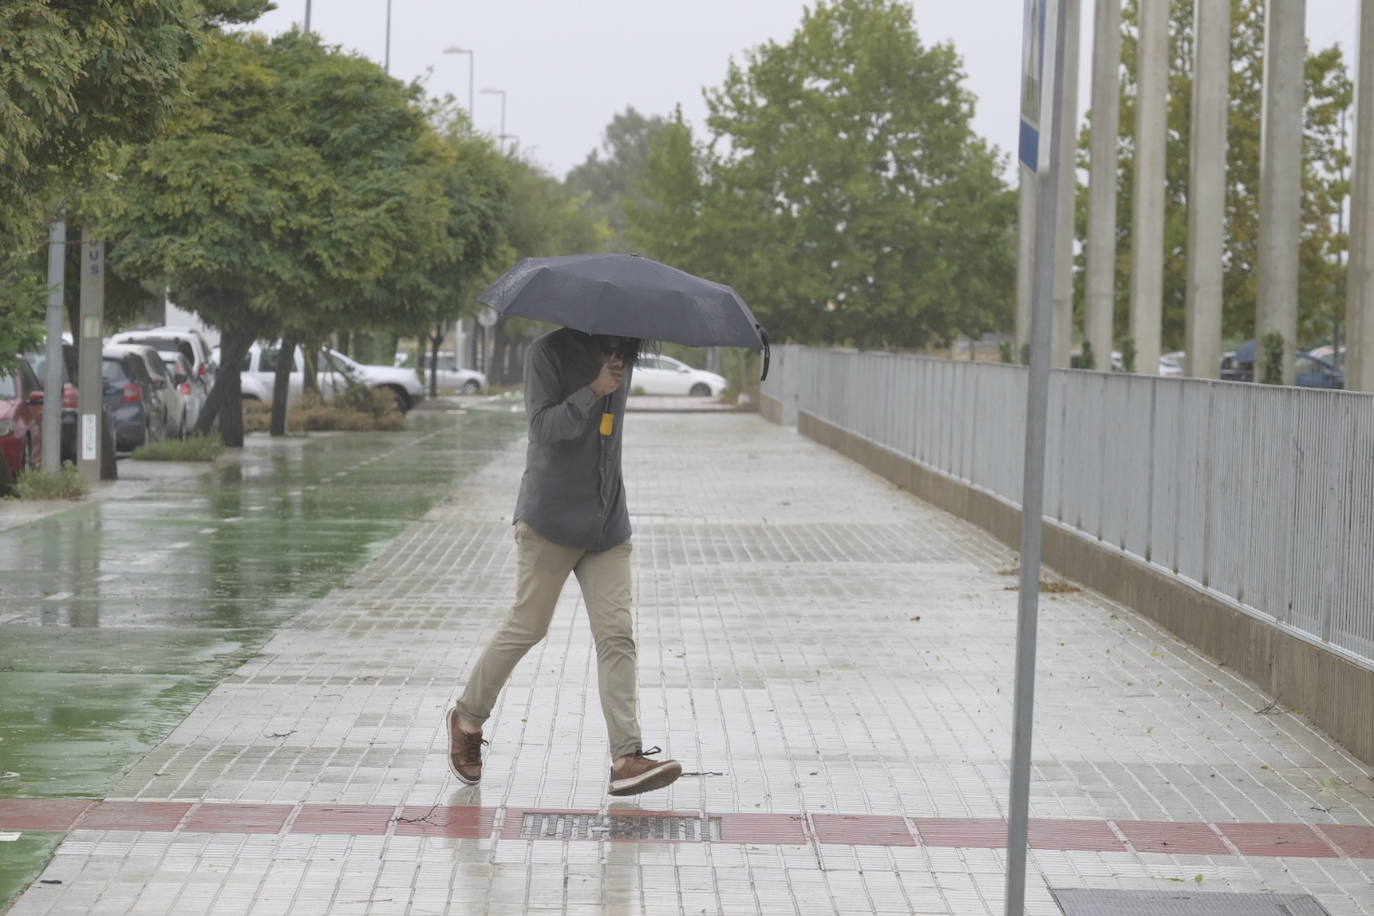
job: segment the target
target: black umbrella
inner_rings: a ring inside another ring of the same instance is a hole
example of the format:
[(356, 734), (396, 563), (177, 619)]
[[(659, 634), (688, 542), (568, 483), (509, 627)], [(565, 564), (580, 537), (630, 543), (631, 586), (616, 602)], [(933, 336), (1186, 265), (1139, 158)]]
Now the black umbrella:
[(696, 346), (731, 346), (764, 350), (763, 378), (767, 375), (769, 359), (767, 335), (739, 294), (731, 286), (709, 281), (645, 257), (626, 254), (593, 254), (523, 259), (479, 295), (478, 300), (507, 315), (548, 321), (587, 333), (631, 337)]

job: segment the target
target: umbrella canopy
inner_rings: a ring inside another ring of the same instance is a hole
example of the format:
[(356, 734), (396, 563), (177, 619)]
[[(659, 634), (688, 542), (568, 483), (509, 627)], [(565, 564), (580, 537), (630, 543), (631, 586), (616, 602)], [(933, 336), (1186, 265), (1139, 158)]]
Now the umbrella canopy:
[(738, 293), (730, 286), (710, 281), (642, 256), (626, 254), (594, 254), (522, 259), (476, 298), (505, 315), (549, 321), (587, 333), (641, 338), (693, 346), (729, 346), (765, 350), (764, 376), (767, 372), (767, 334)]

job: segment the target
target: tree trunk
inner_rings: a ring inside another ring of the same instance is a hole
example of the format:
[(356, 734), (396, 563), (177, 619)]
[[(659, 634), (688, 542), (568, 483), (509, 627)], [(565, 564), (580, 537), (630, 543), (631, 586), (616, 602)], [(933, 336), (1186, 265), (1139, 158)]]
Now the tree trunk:
[(346, 356), (352, 356), (350, 349), (350, 332), (342, 331), (337, 333), (337, 345), (336, 349), (342, 354)]
[(504, 317), (492, 327), (493, 339), (491, 369), (490, 375), (494, 377), (497, 384), (508, 384), (508, 376), (506, 362), (508, 340)]
[(220, 425), (222, 437), (226, 445), (241, 447), (243, 438), (241, 385), (240, 365), (256, 337), (254, 331), (224, 331), (221, 336), (221, 361), (215, 383), (203, 407), (195, 429), (196, 434), (205, 435), (211, 431), (220, 413), (224, 411), (224, 419)]
[(290, 379), (298, 339), (294, 335), (287, 333), (283, 337), (275, 368), (272, 406), (270, 424), (270, 436), (275, 437), (285, 436), (287, 431), (286, 426)]
[(431, 357), (429, 371), (429, 393), (432, 398), (437, 397), (437, 378), (439, 349), (444, 339), (444, 333), (442, 324), (440, 324), (430, 339)]
[(303, 376), (303, 392), (320, 393), (318, 381), (318, 362), (319, 348), (314, 341), (306, 341), (302, 346), (304, 364), (302, 368)]

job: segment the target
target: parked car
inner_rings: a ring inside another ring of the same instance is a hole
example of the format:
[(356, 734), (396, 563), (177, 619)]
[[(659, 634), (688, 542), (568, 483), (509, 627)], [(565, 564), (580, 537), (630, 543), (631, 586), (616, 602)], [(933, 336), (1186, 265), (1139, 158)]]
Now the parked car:
[(125, 344), (129, 349), (134, 351), (144, 362), (155, 389), (161, 393), (164, 407), (164, 426), (166, 438), (184, 439), (187, 431), (185, 416), (186, 406), (184, 397), (176, 385), (161, 356), (153, 347), (141, 344)]
[(0, 460), (4, 460), (15, 477), (24, 470), (41, 467), (42, 455), (42, 428), (44, 392), (38, 377), (26, 359), (17, 359), (11, 368), (0, 372)]
[(158, 327), (129, 330), (112, 335), (107, 342), (117, 344), (141, 344), (149, 346), (161, 353), (180, 352), (190, 360), (195, 375), (204, 381), (207, 391), (213, 386), (217, 367), (214, 352), (200, 331), (187, 327), (162, 326)]
[[(439, 352), (437, 362), (437, 389), (455, 391), (470, 395), (484, 392), (487, 387), (487, 378), (483, 373), (473, 370), (459, 367), (456, 355), (452, 353)], [(418, 360), (416, 371), (427, 391), (431, 363), (435, 362), (429, 354), (423, 354)]]
[[(60, 462), (77, 462), (77, 431), (79, 420), (79, 398), (76, 386), (72, 383), (72, 372), (75, 362), (72, 344), (64, 341), (62, 348), (63, 352), (62, 369), (62, 397), (60, 449)], [(46, 387), (46, 368), (47, 358), (46, 349), (25, 356), (38, 378)]]
[(727, 380), (717, 374), (695, 369), (676, 359), (665, 355), (646, 354), (640, 357), (633, 370), (631, 385), (633, 389), (648, 395), (665, 395), (718, 396), (727, 386)]
[[(317, 356), (317, 380), (322, 398), (329, 402), (342, 394), (350, 384), (363, 385), (374, 390), (386, 391), (394, 397), (397, 407), (403, 412), (409, 411), (424, 398), (425, 393), (415, 372), (409, 369), (361, 364), (329, 347), (322, 347)], [(240, 366), (242, 395), (247, 400), (271, 401), (279, 350), (277, 345), (254, 343)], [(288, 397), (288, 403), (298, 397), (304, 387), (303, 352), (298, 346), (291, 358)]]
[(1343, 371), (1345, 367), (1346, 346), (1342, 344), (1338, 346), (1327, 344), (1307, 351), (1309, 355)]
[[(1299, 351), (1295, 356), (1295, 385), (1299, 387), (1341, 389), (1345, 388), (1345, 373), (1329, 362), (1305, 351)], [(1224, 352), (1219, 374), (1223, 380), (1253, 382), (1255, 377), (1256, 346), (1254, 340), (1243, 342), (1235, 351)]]
[(114, 419), (116, 450), (127, 453), (148, 442), (160, 441), (166, 437), (167, 406), (164, 397), (165, 383), (161, 388), (151, 375), (143, 355), (133, 346), (107, 344), (102, 352), (103, 399)]
[(193, 429), (198, 421), (201, 409), (208, 397), (209, 387), (203, 378), (197, 375), (189, 359), (181, 352), (160, 352), (159, 355), (175, 389), (182, 398), (184, 411), (183, 438)]

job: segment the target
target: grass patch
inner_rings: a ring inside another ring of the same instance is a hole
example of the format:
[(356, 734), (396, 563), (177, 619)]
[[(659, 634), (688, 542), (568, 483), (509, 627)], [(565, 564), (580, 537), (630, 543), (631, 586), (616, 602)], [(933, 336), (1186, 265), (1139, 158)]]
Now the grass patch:
[(213, 461), (221, 455), (224, 449), (223, 441), (217, 433), (208, 436), (196, 435), (184, 440), (167, 440), (145, 444), (139, 447), (133, 452), (131, 457), (138, 460), (193, 461)]
[[(397, 431), (405, 428), (405, 418), (396, 407), (395, 398), (388, 390), (350, 389), (336, 404), (326, 404), (313, 392), (302, 393), (288, 413), (287, 426), (288, 431)], [(244, 432), (266, 432), (270, 430), (271, 404), (255, 401), (244, 401)]]
[(19, 499), (30, 500), (80, 500), (88, 494), (89, 488), (75, 465), (69, 462), (63, 464), (59, 471), (27, 470), (20, 474), (14, 485), (14, 493)]

